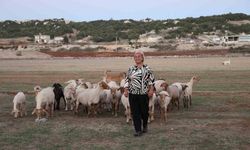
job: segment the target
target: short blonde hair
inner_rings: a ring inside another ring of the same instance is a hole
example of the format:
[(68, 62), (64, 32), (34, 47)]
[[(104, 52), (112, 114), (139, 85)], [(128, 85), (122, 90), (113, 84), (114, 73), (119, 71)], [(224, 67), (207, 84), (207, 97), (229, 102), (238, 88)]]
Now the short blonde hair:
[(144, 61), (144, 56), (145, 58), (144, 53), (144, 52), (140, 50), (136, 50), (134, 54), (135, 57), (135, 54), (141, 54), (143, 59), (143, 63)]

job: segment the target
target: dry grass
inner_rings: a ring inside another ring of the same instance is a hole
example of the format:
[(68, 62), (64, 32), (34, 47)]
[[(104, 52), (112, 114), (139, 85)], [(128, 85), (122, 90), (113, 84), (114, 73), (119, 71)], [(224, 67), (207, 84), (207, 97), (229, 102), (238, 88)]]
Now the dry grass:
[[(250, 82), (250, 69), (243, 66), (237, 65), (237, 62), (247, 65), (250, 60), (234, 58), (235, 66), (226, 66), (231, 68), (220, 67), (212, 69), (204, 63), (210, 60), (218, 61), (222, 58), (213, 58), (189, 59), (190, 58), (177, 59), (184, 63), (188, 59), (187, 64), (193, 62), (199, 63), (199, 68), (191, 70), (186, 69), (182, 70), (178, 68), (164, 68), (168, 63), (177, 64), (176, 67), (185, 68), (184, 64), (180, 64), (174, 59), (162, 64), (161, 57), (158, 62), (150, 61), (149, 65), (155, 67), (157, 64), (163, 68), (161, 72), (160, 68), (155, 69), (155, 74), (157, 78), (164, 78), (170, 83), (177, 81), (188, 81), (194, 73), (201, 77), (200, 82), (195, 85), (194, 90), (193, 104), (190, 110), (184, 110), (181, 106), (181, 110), (169, 112), (167, 124), (160, 122), (159, 113), (156, 109), (156, 120), (149, 125), (149, 133), (146, 134), (139, 138), (133, 137), (133, 126), (130, 124), (126, 124), (122, 106), (117, 118), (113, 117), (110, 112), (105, 112), (94, 118), (88, 118), (82, 110), (78, 116), (69, 111), (56, 111), (55, 116), (43, 124), (39, 124), (35, 123), (35, 116), (31, 116), (31, 111), (35, 106), (34, 95), (27, 95), (28, 116), (17, 119), (10, 115), (12, 108), (12, 103), (13, 95), (0, 94), (0, 149), (89, 149), (228, 149), (250, 149)], [(34, 85), (50, 86), (55, 82), (63, 82), (73, 78), (83, 78), (92, 82), (96, 82), (101, 79), (105, 66), (109, 66), (109, 69), (123, 71), (131, 60), (122, 59), (118, 61), (118, 58), (112, 59), (116, 65), (112, 65), (102, 64), (105, 62), (112, 62), (109, 57), (97, 63), (97, 59), (79, 60), (63, 60), (61, 64), (58, 60), (51, 60), (26, 63), (32, 60), (21, 61), (20, 65), (22, 68), (12, 66), (11, 64), (17, 64), (16, 59), (14, 62), (8, 61), (10, 68), (4, 67), (0, 67), (0, 91), (17, 91), (19, 90), (28, 91), (32, 90)], [(86, 63), (82, 63), (86, 61), (100, 65), (95, 68), (89, 67)], [(47, 65), (37, 70), (36, 65), (38, 63)], [(60, 70), (63, 66), (67, 67), (62, 71)], [(0, 66), (9, 66), (1, 63)], [(208, 64), (215, 64), (215, 62), (211, 62)]]

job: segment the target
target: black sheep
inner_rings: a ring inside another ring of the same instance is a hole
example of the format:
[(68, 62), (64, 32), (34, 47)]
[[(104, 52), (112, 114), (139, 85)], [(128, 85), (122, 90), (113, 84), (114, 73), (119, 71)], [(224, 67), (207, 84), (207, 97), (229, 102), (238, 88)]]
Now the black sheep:
[(63, 98), (64, 100), (65, 108), (66, 106), (66, 101), (64, 96), (63, 89), (62, 85), (58, 83), (54, 83), (53, 85), (54, 89), (53, 91), (54, 91), (56, 103), (54, 104), (54, 108), (58, 110), (60, 110), (60, 99)]

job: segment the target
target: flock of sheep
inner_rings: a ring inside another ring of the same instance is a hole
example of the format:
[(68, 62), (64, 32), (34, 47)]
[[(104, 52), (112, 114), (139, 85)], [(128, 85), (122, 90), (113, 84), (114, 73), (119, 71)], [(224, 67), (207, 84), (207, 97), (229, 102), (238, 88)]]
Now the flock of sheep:
[[(36, 105), (32, 113), (32, 114), (36, 114), (37, 118), (36, 121), (42, 120), (44, 116), (48, 117), (52, 117), (55, 109), (60, 109), (60, 99), (64, 99), (65, 110), (72, 110), (75, 114), (79, 113), (80, 106), (81, 104), (88, 115), (95, 115), (102, 112), (106, 110), (111, 111), (114, 116), (117, 116), (117, 111), (118, 113), (120, 103), (122, 103), (125, 109), (126, 122), (128, 123), (131, 119), (131, 114), (129, 102), (128, 98), (123, 95), (124, 90), (125, 78), (125, 73), (116, 73), (109, 71), (105, 71), (105, 76), (104, 74), (103, 80), (95, 84), (88, 82), (84, 82), (82, 79), (72, 80), (65, 82), (67, 84), (64, 88), (58, 83), (54, 83), (52, 87), (41, 88), (40, 86), (35, 86), (34, 89), (36, 95), (35, 99)], [(180, 108), (180, 101), (183, 100), (183, 104), (184, 108), (189, 108), (192, 103), (192, 89), (195, 82), (199, 81), (199, 77), (193, 76), (188, 83), (183, 83), (177, 82), (170, 85), (164, 80), (156, 80), (154, 84), (155, 88), (155, 91), (153, 95), (149, 100), (149, 117), (148, 121), (150, 122), (154, 120), (154, 114), (155, 106), (160, 109), (161, 119), (167, 121), (167, 112), (170, 106), (172, 110), (175, 107)], [(15, 118), (22, 117), (27, 114), (25, 106), (25, 96), (23, 92), (18, 92), (15, 96), (13, 100), (13, 110), (12, 112)]]

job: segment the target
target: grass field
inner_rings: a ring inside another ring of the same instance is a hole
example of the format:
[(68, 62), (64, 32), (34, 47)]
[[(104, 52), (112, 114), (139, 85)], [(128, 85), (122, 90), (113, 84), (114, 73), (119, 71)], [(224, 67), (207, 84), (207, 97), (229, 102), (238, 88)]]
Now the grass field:
[[(141, 137), (137, 138), (133, 137), (133, 125), (125, 123), (125, 118), (123, 114), (123, 107), (119, 112), (118, 117), (113, 117), (109, 111), (92, 118), (88, 118), (82, 111), (78, 116), (69, 111), (56, 111), (55, 116), (43, 124), (38, 124), (34, 121), (36, 117), (31, 115), (31, 112), (35, 106), (34, 94), (27, 95), (27, 100), (28, 116), (23, 118), (15, 119), (11, 115), (13, 95), (9, 95), (4, 93), (0, 94), (0, 149), (6, 150), (25, 149), (144, 149), (208, 149), (208, 150), (215, 149), (250, 149), (250, 59), (246, 57), (239, 57), (231, 58), (232, 65), (228, 66), (221, 66), (222, 58), (210, 57), (212, 58), (173, 58), (169, 59), (159, 58), (148, 58), (147, 62), (153, 69), (157, 79), (161, 78), (166, 79), (170, 84), (177, 81), (186, 82), (194, 75), (198, 75), (202, 78), (194, 87), (193, 103), (192, 107), (188, 110), (183, 109), (182, 104), (180, 110), (170, 111), (168, 115), (168, 122), (164, 123), (160, 121), (158, 109), (156, 112), (156, 120), (149, 125), (149, 132)], [(127, 67), (133, 63), (132, 59), (127, 58), (101, 58), (103, 59), (63, 60), (0, 60), (0, 91), (5, 92), (9, 91), (16, 92), (20, 90), (25, 91), (31, 91), (35, 85), (50, 86), (55, 82), (62, 83), (70, 79), (83, 78), (88, 81), (95, 82), (99, 81), (105, 69), (110, 69), (118, 71), (126, 71)]]

